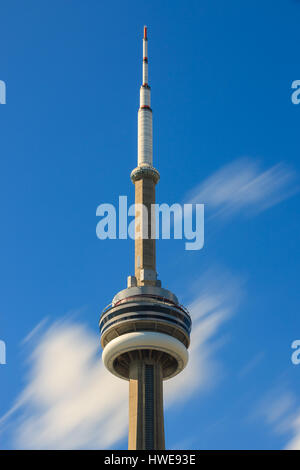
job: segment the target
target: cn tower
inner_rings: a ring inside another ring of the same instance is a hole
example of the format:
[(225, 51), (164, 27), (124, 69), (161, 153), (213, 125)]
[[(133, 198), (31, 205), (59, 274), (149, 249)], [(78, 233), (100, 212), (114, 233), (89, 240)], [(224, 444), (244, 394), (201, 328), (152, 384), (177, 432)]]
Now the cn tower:
[[(102, 313), (100, 320), (101, 345), (103, 349), (102, 358), (105, 366), (112, 374), (129, 382), (129, 421), (128, 450), (165, 450), (164, 414), (163, 407), (163, 381), (174, 377), (182, 371), (188, 362), (188, 349), (190, 341), (191, 319), (187, 310), (181, 305), (174, 294), (161, 286), (156, 270), (155, 236), (151, 237), (155, 232), (154, 222), (151, 209), (155, 203), (155, 188), (160, 176), (158, 171), (153, 165), (152, 109), (150, 99), (151, 91), (148, 82), (148, 48), (147, 27), (144, 27), (143, 48), (143, 81), (140, 90), (140, 107), (138, 111), (138, 165), (131, 173), (131, 179), (135, 187), (135, 275), (128, 277), (127, 288), (117, 293), (110, 304)], [(141, 205), (147, 208), (146, 216), (140, 217)]]

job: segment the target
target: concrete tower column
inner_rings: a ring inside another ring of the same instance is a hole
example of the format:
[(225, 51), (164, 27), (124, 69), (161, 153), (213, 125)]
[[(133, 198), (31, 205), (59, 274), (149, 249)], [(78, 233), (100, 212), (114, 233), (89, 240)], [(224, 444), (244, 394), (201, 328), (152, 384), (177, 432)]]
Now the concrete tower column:
[(159, 360), (153, 359), (137, 359), (130, 362), (129, 373), (129, 424), (128, 449), (133, 450), (149, 450), (153, 449), (157, 450), (161, 450), (165, 449), (164, 427), (163, 406), (163, 387), (162, 366)]
[(151, 224), (151, 209), (155, 202), (155, 182), (152, 176), (147, 176), (135, 181), (135, 202), (136, 208), (135, 229), (136, 233), (135, 246), (135, 276), (137, 280), (137, 285), (156, 285), (156, 242), (155, 238), (151, 238), (152, 232), (154, 229), (154, 219)]

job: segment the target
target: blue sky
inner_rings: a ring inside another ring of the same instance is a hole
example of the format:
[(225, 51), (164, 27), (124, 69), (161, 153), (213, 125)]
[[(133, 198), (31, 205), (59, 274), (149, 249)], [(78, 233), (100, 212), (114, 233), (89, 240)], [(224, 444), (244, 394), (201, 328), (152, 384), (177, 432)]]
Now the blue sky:
[(151, 85), (154, 126), (154, 163), (162, 176), (157, 188), (157, 201), (169, 203), (191, 201), (205, 203), (205, 245), (201, 251), (185, 251), (183, 241), (158, 241), (157, 268), (164, 287), (171, 289), (192, 312), (194, 323), (190, 365), (183, 374), (166, 385), (166, 438), (168, 448), (213, 449), (259, 449), (300, 448), (300, 367), (291, 363), (291, 342), (300, 337), (299, 306), (299, 138), (300, 106), (291, 103), (292, 82), (300, 78), (298, 45), (299, 41), (300, 4), (297, 0), (231, 1), (216, 0), (160, 2), (132, 1), (25, 1), (5, 0), (1, 2), (1, 58), (0, 77), (7, 85), (7, 103), (0, 106), (0, 146), (1, 156), (0, 187), (2, 228), (0, 232), (1, 262), (0, 337), (7, 345), (7, 365), (0, 365), (0, 448), (93, 448), (97, 447), (126, 448), (127, 386), (103, 371), (97, 324), (102, 309), (126, 283), (126, 277), (133, 273), (134, 243), (130, 240), (99, 240), (96, 236), (96, 207), (102, 203), (117, 204), (119, 194), (134, 200), (134, 188), (128, 176), (137, 163), (137, 110), (141, 80), (142, 30), (145, 23), (149, 29), (149, 80)]

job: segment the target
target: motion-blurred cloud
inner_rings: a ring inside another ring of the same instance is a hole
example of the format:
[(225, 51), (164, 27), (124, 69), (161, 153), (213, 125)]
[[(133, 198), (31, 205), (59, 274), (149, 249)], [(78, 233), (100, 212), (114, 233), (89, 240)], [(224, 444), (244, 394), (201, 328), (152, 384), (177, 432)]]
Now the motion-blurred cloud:
[(211, 217), (229, 217), (241, 212), (248, 215), (254, 215), (267, 209), (281, 202), (296, 193), (299, 189), (295, 172), (284, 164), (280, 163), (266, 170), (262, 171), (258, 163), (248, 158), (241, 158), (223, 167), (214, 173), (188, 193), (185, 202), (190, 203), (204, 203)]
[[(37, 328), (35, 333), (27, 337), (27, 347), (31, 345), (32, 350), (29, 360), (29, 373), (26, 386), (9, 412), (0, 421), (0, 426), (13, 418), (15, 430), (14, 437), (16, 449), (75, 449), (108, 448), (116, 445), (126, 436), (128, 423), (128, 384), (107, 372), (101, 362), (99, 340), (97, 334), (88, 330), (85, 325), (68, 319), (54, 324), (41, 333), (41, 328)], [(192, 395), (214, 384), (219, 371), (215, 353), (221, 344), (214, 342), (216, 334), (222, 325), (233, 313), (236, 307), (236, 299), (240, 294), (240, 286), (237, 280), (220, 274), (214, 273), (214, 283), (200, 280), (194, 284), (194, 289), (197, 293), (189, 307), (194, 322), (189, 364), (181, 375), (165, 384), (165, 407), (173, 407), (178, 401), (185, 402)], [(211, 279), (211, 275), (206, 275), (205, 279)], [(188, 379), (190, 388), (185, 387)]]

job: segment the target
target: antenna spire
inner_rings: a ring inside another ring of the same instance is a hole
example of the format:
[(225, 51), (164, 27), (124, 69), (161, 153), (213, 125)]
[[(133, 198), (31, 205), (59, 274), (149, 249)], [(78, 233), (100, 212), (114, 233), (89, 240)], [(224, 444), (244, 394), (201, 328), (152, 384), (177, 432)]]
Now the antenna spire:
[(140, 106), (138, 114), (138, 166), (145, 166), (153, 167), (152, 144), (152, 121), (151, 98), (150, 88), (148, 84), (148, 49), (147, 26), (144, 26), (143, 47), (143, 81), (140, 90)]
[(144, 26), (143, 48), (143, 85), (148, 85), (148, 45), (147, 30), (147, 26)]

